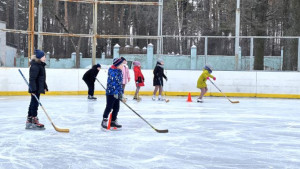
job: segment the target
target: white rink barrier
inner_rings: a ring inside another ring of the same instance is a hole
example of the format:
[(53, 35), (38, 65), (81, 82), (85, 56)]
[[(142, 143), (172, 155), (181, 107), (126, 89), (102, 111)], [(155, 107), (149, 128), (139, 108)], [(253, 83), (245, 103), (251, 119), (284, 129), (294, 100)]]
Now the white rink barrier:
[[(300, 98), (300, 72), (276, 72), (254, 71), (214, 71), (212, 74), (218, 79), (214, 83), (225, 93), (229, 96), (242, 97), (257, 97)], [(87, 94), (87, 87), (82, 78), (83, 74), (89, 69), (46, 69), (47, 78), (47, 82), (49, 90), (48, 94), (50, 95)], [(200, 90), (196, 87), (198, 78), (203, 71), (183, 70), (165, 70), (165, 73), (168, 78), (168, 82), (164, 81), (164, 90), (167, 95), (182, 95), (186, 96), (190, 91), (192, 95), (199, 95)], [(27, 86), (18, 71), (18, 68), (0, 68), (0, 95), (27, 95)], [(141, 95), (152, 95), (153, 89), (153, 70), (141, 70), (145, 78), (145, 86), (141, 88)], [(131, 79), (129, 83), (126, 87), (126, 94), (133, 94), (135, 90), (134, 73), (131, 68), (130, 73)], [(207, 96), (222, 96), (218, 90), (208, 81), (207, 82), (209, 90)], [(101, 69), (97, 77), (101, 81), (104, 86), (106, 86), (107, 76), (107, 69)], [(104, 94), (105, 92), (99, 83), (96, 80), (95, 85), (96, 94)], [(29, 68), (20, 68), (27, 80), (29, 76)]]

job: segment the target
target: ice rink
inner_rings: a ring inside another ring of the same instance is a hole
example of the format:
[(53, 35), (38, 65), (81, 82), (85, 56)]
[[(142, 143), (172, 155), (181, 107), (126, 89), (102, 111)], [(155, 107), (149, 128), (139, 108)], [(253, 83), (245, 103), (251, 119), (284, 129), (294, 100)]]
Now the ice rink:
[(42, 95), (40, 99), (55, 125), (61, 128), (69, 128), (71, 133), (59, 133), (55, 131), (41, 109), (39, 109), (40, 122), (45, 123), (46, 131), (31, 131), (25, 130), (25, 123), (30, 96), (0, 96), (0, 168), (10, 169), (15, 168), (53, 168), (57, 169), (80, 168), (104, 168), (123, 169), (130, 168), (139, 169), (143, 168), (180, 169), (184, 168), (189, 169), (249, 169), (276, 168), (300, 168), (300, 100), (282, 99), (231, 98), (233, 100), (240, 100), (240, 104), (232, 104), (223, 97), (206, 97), (204, 103), (195, 103), (195, 96), (192, 103), (186, 103), (186, 97), (169, 97), (170, 103), (154, 101), (149, 97), (144, 96), (142, 101), (138, 103), (131, 100), (132, 96), (128, 96), (129, 99), (127, 103), (156, 128), (161, 129), (169, 129), (169, 133), (165, 134), (157, 133), (143, 121), (126, 107), (122, 104), (119, 114), (119, 123), (123, 125), (122, 131), (105, 132), (100, 129), (100, 125), (105, 105), (105, 96), (98, 96), (98, 101), (87, 101), (86, 96), (46, 96)]

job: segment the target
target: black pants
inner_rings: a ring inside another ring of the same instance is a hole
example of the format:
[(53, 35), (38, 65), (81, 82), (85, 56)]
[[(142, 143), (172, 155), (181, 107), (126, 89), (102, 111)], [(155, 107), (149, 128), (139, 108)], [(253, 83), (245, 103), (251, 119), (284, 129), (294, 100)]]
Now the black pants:
[[(28, 115), (29, 116), (36, 117), (38, 113), (37, 112), (39, 104), (35, 97), (32, 95), (31, 96), (31, 101), (29, 106)], [(40, 97), (40, 93), (35, 93), (35, 94), (39, 100)]]
[(108, 116), (112, 109), (113, 109), (112, 114), (112, 121), (114, 121), (118, 118), (117, 117), (119, 111), (120, 105), (120, 100), (115, 98), (113, 95), (106, 95), (106, 106), (103, 116), (103, 118), (108, 118)]
[(87, 83), (88, 89), (88, 95), (94, 96), (94, 83), (93, 82), (89, 82), (85, 81), (86, 85)]

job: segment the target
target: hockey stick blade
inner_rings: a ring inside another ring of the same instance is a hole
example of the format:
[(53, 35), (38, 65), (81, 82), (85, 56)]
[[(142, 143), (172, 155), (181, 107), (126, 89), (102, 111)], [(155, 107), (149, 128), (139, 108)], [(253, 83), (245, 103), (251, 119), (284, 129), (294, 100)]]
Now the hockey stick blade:
[(210, 82), (218, 89), (220, 93), (222, 93), (224, 97), (228, 99), (231, 103), (239, 103), (239, 101), (232, 101), (220, 90), (222, 89), (220, 89), (209, 79)]
[(234, 101), (228, 100), (232, 103), (239, 103), (239, 101)]
[(64, 129), (56, 127), (53, 123), (51, 123), (55, 130), (59, 132), (69, 133), (71, 131), (68, 129)]
[(160, 130), (155, 128), (146, 120), (139, 114), (134, 110), (127, 104), (121, 100), (119, 100), (131, 110), (145, 122), (153, 129), (157, 132), (160, 133), (168, 133), (168, 132), (167, 128), (166, 130)]
[(161, 133), (168, 133), (168, 129), (165, 130), (161, 130), (155, 129), (156, 132)]

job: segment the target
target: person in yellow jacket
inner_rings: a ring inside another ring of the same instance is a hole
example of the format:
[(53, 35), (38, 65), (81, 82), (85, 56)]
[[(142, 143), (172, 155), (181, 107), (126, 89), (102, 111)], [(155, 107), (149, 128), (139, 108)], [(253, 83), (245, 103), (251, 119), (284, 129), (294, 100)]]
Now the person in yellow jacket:
[(212, 80), (216, 80), (216, 77), (215, 77), (211, 75), (212, 71), (212, 69), (210, 65), (205, 65), (203, 69), (203, 71), (199, 78), (198, 77), (197, 85), (197, 89), (198, 87), (201, 91), (199, 98), (198, 97), (197, 102), (201, 102), (202, 104), (203, 100), (202, 99), (206, 92), (208, 91), (206, 82), (209, 78), (209, 77), (214, 79)]

